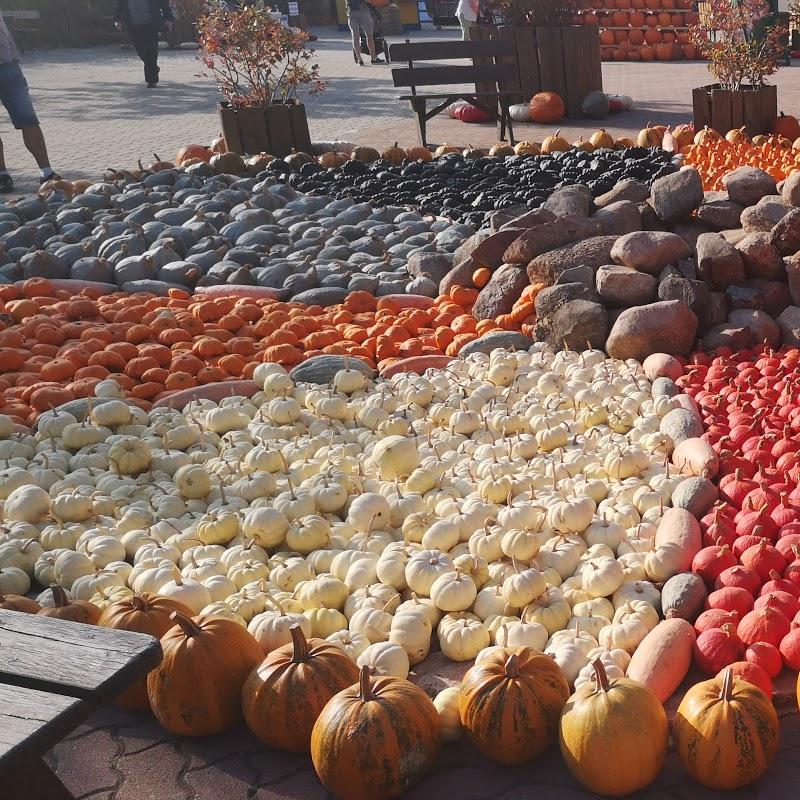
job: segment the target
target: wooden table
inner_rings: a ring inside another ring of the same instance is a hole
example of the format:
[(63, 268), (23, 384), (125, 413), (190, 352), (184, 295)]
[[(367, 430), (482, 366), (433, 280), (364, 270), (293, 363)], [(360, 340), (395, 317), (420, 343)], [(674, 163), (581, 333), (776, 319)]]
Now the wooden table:
[(109, 702), (159, 663), (161, 656), (160, 643), (153, 637), (3, 610), (0, 614), (0, 784), (2, 800), (71, 800), (72, 795), (44, 762), (42, 755), (92, 714), (98, 704)]

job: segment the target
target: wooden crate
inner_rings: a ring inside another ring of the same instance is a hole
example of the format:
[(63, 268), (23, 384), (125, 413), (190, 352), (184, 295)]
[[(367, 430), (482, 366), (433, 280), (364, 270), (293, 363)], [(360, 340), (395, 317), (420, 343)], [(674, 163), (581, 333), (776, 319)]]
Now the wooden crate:
[[(584, 99), (591, 92), (603, 89), (599, 39), (593, 26), (564, 26), (542, 27), (501, 25), (497, 26), (473, 26), (471, 33), (474, 39), (514, 38), (516, 46), (516, 60), (519, 76), (519, 94), (512, 102), (528, 102), (533, 95), (542, 91), (551, 91), (556, 93), (564, 100), (567, 117), (578, 118), (583, 116), (581, 107)], [(485, 87), (476, 85), (476, 91), (486, 91)], [(505, 87), (512, 91), (517, 87)]]
[(693, 89), (693, 121), (696, 130), (708, 126), (724, 134), (734, 128), (746, 127), (747, 133), (751, 136), (770, 132), (773, 121), (777, 115), (777, 90), (776, 86), (746, 87), (741, 90), (725, 90), (714, 84)]
[(237, 109), (222, 105), (219, 111), (223, 133), (229, 150), (242, 155), (253, 155), (264, 152), (283, 158), (294, 150), (306, 152), (310, 152), (311, 144), (306, 113), (304, 103), (295, 104), (277, 104), (264, 108), (243, 108)]

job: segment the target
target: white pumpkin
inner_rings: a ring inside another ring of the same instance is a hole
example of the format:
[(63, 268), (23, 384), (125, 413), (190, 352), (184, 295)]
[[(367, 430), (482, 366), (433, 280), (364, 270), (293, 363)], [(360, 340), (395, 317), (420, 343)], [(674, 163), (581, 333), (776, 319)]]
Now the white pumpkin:
[(370, 644), (357, 658), (358, 667), (369, 667), (372, 675), (379, 676), (391, 676), (407, 679), (410, 669), (410, 663), (405, 650), (396, 644), (387, 641)]
[(438, 693), (433, 701), (439, 717), (439, 726), (440, 736), (443, 742), (455, 741), (463, 735), (463, 727), (461, 723), (459, 708), (459, 687), (448, 687)]
[(449, 625), (445, 629), (439, 628), (439, 642), (442, 653), (452, 661), (466, 661), (474, 659), (480, 650), (490, 645), (490, 637), (488, 629), (480, 620), (466, 618)]

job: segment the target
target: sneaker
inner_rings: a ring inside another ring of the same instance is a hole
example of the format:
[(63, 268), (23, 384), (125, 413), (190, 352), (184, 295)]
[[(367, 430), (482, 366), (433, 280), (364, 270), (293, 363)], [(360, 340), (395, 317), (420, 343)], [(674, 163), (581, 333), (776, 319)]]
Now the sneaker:
[[(40, 177), (40, 186), (50, 181), (62, 180), (62, 177), (58, 173), (54, 172), (48, 177)], [(13, 182), (12, 185), (13, 188)]]
[(376, 57), (371, 59), (371, 64), (385, 64), (386, 62), (381, 60), (381, 59)]
[(0, 193), (5, 194), (10, 193), (14, 191), (14, 184), (12, 179), (10, 175), (6, 174), (4, 175), (0, 175)]
[(152, 82), (148, 82), (146, 85), (146, 87), (150, 89), (155, 88), (156, 88), (157, 84), (158, 83)]

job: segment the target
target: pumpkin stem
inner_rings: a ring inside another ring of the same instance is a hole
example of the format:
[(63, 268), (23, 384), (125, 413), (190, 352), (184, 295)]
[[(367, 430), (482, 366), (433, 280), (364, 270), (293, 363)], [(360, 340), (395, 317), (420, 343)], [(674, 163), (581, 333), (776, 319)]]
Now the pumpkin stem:
[(519, 677), (519, 666), (517, 654), (511, 653), (505, 663), (504, 672), (505, 670), (505, 677), (513, 679)]
[(149, 610), (149, 604), (147, 599), (144, 595), (134, 594), (130, 599), (130, 603), (136, 611), (143, 612)]
[(293, 647), (293, 652), (292, 663), (301, 663), (309, 660), (309, 650), (308, 641), (305, 636), (300, 625), (296, 624), (291, 626), (290, 631)]
[(70, 604), (65, 591), (60, 585), (53, 585), (51, 588), (55, 608), (62, 608)]
[(199, 636), (202, 634), (202, 630), (193, 619), (179, 611), (175, 611), (170, 614), (170, 620), (174, 621), (182, 630), (187, 638), (191, 638)]
[(364, 665), (361, 669), (359, 681), (359, 696), (362, 701), (366, 702), (374, 699), (371, 682), (371, 667)]
[(730, 668), (726, 668), (724, 673), (722, 685), (719, 697), (722, 700), (728, 702), (732, 699), (734, 680), (733, 672)]
[(608, 677), (603, 663), (601, 659), (597, 658), (592, 663), (597, 682), (598, 688), (604, 692), (608, 692), (610, 685)]

